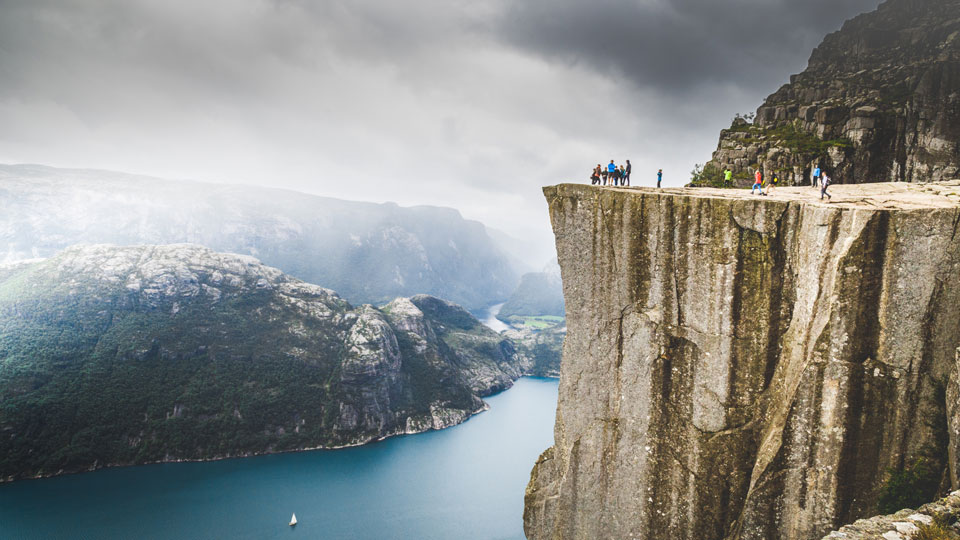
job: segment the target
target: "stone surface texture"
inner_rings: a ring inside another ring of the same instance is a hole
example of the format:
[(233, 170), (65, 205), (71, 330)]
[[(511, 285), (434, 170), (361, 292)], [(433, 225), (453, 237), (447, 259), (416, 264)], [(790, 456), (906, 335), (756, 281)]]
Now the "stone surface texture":
[[(951, 379), (948, 395), (956, 392), (956, 351), (960, 335), (960, 182), (935, 184), (835, 185), (833, 202), (823, 203), (812, 188), (783, 188), (768, 197), (752, 196), (746, 190), (605, 188), (569, 184), (545, 188), (562, 271), (568, 332), (564, 346), (554, 444), (536, 461), (526, 493), (524, 523), (528, 539), (816, 539), (842, 525), (876, 513), (877, 490), (888, 468), (901, 466), (937, 438), (922, 417), (943, 404), (934, 387)], [(958, 488), (956, 455), (947, 468), (954, 488)], [(950, 447), (957, 448), (958, 432), (952, 429)]]
[[(859, 520), (852, 524), (843, 527), (824, 536), (822, 540), (909, 540), (924, 525), (930, 525), (934, 523), (936, 518), (950, 522), (956, 522), (960, 516), (960, 491), (956, 491), (942, 499), (925, 505), (915, 510), (909, 509), (904, 509), (893, 514)], [(951, 529), (953, 533), (960, 535), (960, 531), (955, 524)]]
[(960, 0), (887, 0), (875, 11), (845, 22), (842, 29), (827, 36), (813, 52), (806, 70), (775, 92), (757, 110), (754, 122), (735, 121), (731, 128), (723, 131), (710, 163), (716, 171), (731, 168), (741, 185), (747, 185), (758, 165), (768, 174), (777, 172), (786, 184), (809, 184), (811, 171), (819, 164), (839, 183), (910, 181), (934, 181), (958, 178), (960, 163)]

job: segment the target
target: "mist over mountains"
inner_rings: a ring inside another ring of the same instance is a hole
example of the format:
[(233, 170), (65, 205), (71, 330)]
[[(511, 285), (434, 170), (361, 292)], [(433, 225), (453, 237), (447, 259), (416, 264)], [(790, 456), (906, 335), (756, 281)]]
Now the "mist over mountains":
[(332, 289), (350, 302), (381, 304), (400, 296), (430, 294), (476, 310), (509, 296), (519, 280), (514, 264), (481, 223), (464, 219), (455, 209), (423, 206), (414, 207), (346, 201), (275, 189), (184, 181), (173, 181), (105, 171), (61, 169), (37, 165), (0, 165), (0, 262), (47, 257), (71, 245), (101, 243), (122, 245), (196, 243), (218, 251), (251, 255), (298, 278)]

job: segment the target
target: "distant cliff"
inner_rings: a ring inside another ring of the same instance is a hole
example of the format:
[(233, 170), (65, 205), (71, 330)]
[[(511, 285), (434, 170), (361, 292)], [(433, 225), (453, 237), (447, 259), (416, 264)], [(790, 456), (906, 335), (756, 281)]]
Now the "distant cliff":
[(297, 280), (250, 257), (218, 253), (196, 245), (118, 247), (99, 245), (70, 248), (47, 260), (0, 265), (0, 480), (149, 462), (219, 458), (309, 448), (355, 445), (393, 435), (438, 429), (459, 423), (485, 407), (481, 397), (508, 387), (534, 363), (516, 352), (513, 343), (482, 325), (463, 308), (427, 295), (397, 299), (380, 309), (367, 305), (355, 308), (329, 290)]
[(878, 494), (890, 470), (900, 470), (922, 457), (939, 480), (958, 488), (958, 431), (956, 346), (960, 345), (960, 181), (937, 184), (879, 184), (835, 187), (833, 203), (822, 203), (809, 188), (785, 188), (768, 198), (741, 191), (705, 189), (605, 189), (573, 184), (545, 188), (562, 271), (567, 320), (554, 444), (536, 462), (526, 494), (524, 526), (529, 539), (815, 539), (842, 525), (878, 512)]
[(769, 176), (776, 172), (787, 185), (809, 183), (811, 171), (819, 164), (839, 183), (906, 181), (934, 181), (960, 178), (960, 0), (887, 0), (877, 10), (846, 22), (840, 31), (828, 35), (812, 55), (806, 70), (794, 76), (757, 109), (754, 123), (739, 119), (721, 133), (718, 147), (705, 167), (704, 183), (716, 183), (722, 170), (729, 167), (743, 185), (760, 165)]
[(295, 277), (332, 289), (351, 302), (381, 304), (398, 297), (424, 293), (443, 298), (471, 309), (480, 309), (509, 296), (519, 280), (511, 261), (495, 243), (481, 223), (464, 219), (455, 209), (423, 206), (410, 207), (339, 200), (290, 191), (249, 186), (166, 180), (105, 171), (62, 169), (33, 165), (0, 165), (0, 264), (30, 257), (47, 257), (71, 245), (105, 243), (122, 245), (195, 243), (220, 251), (250, 255)]

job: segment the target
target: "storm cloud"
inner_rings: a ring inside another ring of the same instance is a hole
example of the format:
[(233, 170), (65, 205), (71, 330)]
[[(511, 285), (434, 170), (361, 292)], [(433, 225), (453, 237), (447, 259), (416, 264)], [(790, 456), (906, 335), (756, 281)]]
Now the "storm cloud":
[(693, 164), (708, 159), (719, 133), (735, 113), (751, 110), (804, 65), (813, 47), (847, 18), (876, 7), (878, 0), (731, 1), (689, 0), (591, 1), (547, 0), (435, 0), (386, 1), (208, 0), (204, 2), (128, 0), (0, 0), (0, 161), (111, 169), (161, 176), (268, 185), (351, 199), (451, 206), (494, 227), (542, 241), (549, 253), (548, 222), (539, 186), (564, 181), (582, 181), (596, 163), (631, 158), (637, 184), (663, 167), (667, 186), (685, 184)]

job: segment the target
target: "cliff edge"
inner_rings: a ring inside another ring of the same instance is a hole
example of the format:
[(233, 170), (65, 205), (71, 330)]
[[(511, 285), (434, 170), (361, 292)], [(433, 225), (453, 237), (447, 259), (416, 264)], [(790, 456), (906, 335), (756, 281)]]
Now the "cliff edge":
[(569, 184), (545, 188), (562, 272), (568, 330), (564, 347), (554, 445), (536, 461), (526, 495), (524, 521), (527, 538), (814, 539), (856, 519), (877, 513), (877, 493), (887, 471), (929, 454), (953, 490), (960, 487), (956, 453), (958, 432), (947, 425), (956, 415), (957, 375), (956, 349), (960, 341), (960, 183), (837, 185), (832, 203), (821, 203), (811, 188), (780, 189), (768, 198), (737, 190), (605, 188)]

